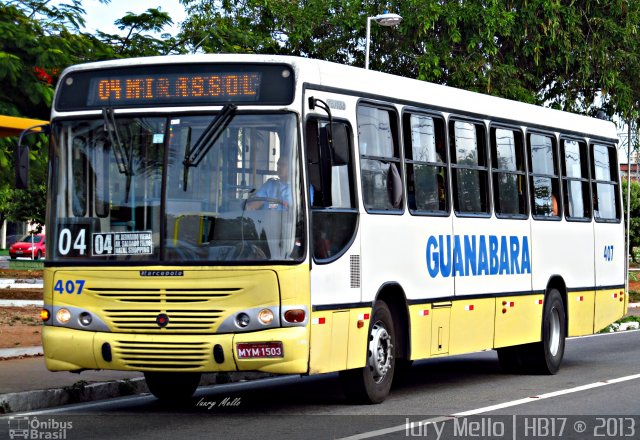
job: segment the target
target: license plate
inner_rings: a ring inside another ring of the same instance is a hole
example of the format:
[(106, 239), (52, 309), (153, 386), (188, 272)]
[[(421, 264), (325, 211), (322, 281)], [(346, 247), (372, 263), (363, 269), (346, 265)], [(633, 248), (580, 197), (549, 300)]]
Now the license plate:
[(23, 251), (19, 250), (18, 251), (17, 249), (16, 254), (23, 254)]
[(237, 354), (239, 359), (260, 358), (279, 358), (284, 356), (283, 351), (282, 342), (263, 342), (259, 343), (237, 343), (236, 346)]

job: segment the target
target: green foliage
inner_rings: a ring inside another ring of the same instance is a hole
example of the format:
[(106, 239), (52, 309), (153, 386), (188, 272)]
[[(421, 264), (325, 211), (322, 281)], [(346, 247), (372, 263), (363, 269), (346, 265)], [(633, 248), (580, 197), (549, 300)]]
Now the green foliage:
[[(630, 207), (629, 211), (630, 215), (630, 222), (629, 233), (630, 247), (633, 248), (640, 246), (640, 183), (631, 181), (631, 187)], [(627, 204), (627, 182), (623, 181), (622, 189), (623, 195), (623, 206), (625, 214), (625, 218), (626, 220)], [(631, 252), (632, 261), (637, 262), (637, 256), (635, 252)]]
[(384, 9), (400, 14), (405, 20), (396, 28), (384, 28), (372, 22), (371, 29), (371, 68), (378, 70), (532, 103), (549, 105), (573, 112), (593, 114), (602, 106), (607, 113), (635, 117), (640, 91), (637, 74), (640, 35), (636, 31), (640, 16), (640, 2), (629, 0), (577, 0), (566, 2), (544, 0), (512, 1), (395, 0), (386, 3), (327, 0), (292, 1), (288, 0), (181, 0), (189, 12), (182, 28), (182, 36), (192, 47), (209, 52), (271, 53), (304, 56), (360, 66), (364, 64), (366, 18), (382, 13)]
[[(0, 114), (47, 120), (50, 114), (55, 85), (62, 71), (72, 64), (122, 57), (157, 55), (175, 52), (182, 47), (179, 41), (167, 35), (158, 40), (144, 32), (158, 32), (173, 22), (169, 16), (158, 9), (150, 9), (141, 15), (128, 14), (115, 22), (126, 33), (126, 37), (98, 33), (97, 37), (80, 31), (84, 23), (84, 11), (81, 0), (69, 0), (60, 3), (47, 0), (14, 0), (0, 2)], [(0, 139), (0, 225), (5, 218), (16, 221), (32, 220), (44, 225), (48, 140), (45, 136), (34, 136), (27, 139), (30, 147), (31, 189), (25, 192), (12, 190), (14, 178), (13, 156), (18, 138)], [(98, 0), (105, 4), (111, 0)]]

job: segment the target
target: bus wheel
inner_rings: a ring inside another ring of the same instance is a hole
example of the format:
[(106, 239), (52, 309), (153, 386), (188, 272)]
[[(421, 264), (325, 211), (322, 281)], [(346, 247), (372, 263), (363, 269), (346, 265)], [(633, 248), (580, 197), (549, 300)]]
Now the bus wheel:
[(151, 372), (144, 373), (146, 383), (149, 390), (155, 397), (163, 401), (170, 402), (178, 402), (185, 401), (191, 398), (199, 384), (201, 375), (200, 373), (173, 373)]
[(564, 355), (566, 332), (566, 316), (563, 301), (559, 291), (553, 288), (549, 293), (545, 300), (544, 312), (542, 320), (542, 341), (525, 346), (524, 357), (524, 364), (533, 374), (556, 374), (559, 370)]
[(511, 347), (506, 347), (497, 349), (499, 363), (502, 370), (507, 373), (517, 373), (521, 372), (523, 368), (522, 355), (522, 346), (513, 346)]
[(358, 403), (381, 403), (389, 393), (394, 375), (395, 363), (395, 337), (391, 313), (385, 301), (376, 301), (370, 322), (366, 364), (364, 368), (342, 371), (340, 377), (345, 394), (351, 400)]

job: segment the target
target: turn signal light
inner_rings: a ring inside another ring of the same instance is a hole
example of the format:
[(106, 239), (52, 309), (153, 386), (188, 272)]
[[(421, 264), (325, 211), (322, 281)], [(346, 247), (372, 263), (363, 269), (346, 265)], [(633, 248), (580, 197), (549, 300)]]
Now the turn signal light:
[(50, 318), (50, 314), (49, 310), (45, 309), (42, 309), (40, 313), (41, 320), (44, 322), (48, 321)]
[(287, 322), (292, 323), (299, 323), (304, 322), (306, 315), (305, 311), (301, 309), (293, 309), (286, 311), (284, 314), (284, 318)]

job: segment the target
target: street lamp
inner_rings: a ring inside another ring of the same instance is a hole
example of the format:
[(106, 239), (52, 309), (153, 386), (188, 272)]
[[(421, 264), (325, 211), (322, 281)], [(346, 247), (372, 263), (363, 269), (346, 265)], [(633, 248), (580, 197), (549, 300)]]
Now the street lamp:
[(365, 68), (365, 69), (369, 69), (369, 61), (370, 39), (370, 34), (371, 20), (373, 20), (382, 26), (389, 27), (398, 25), (403, 19), (400, 15), (386, 12), (372, 17), (367, 17), (366, 36)]

